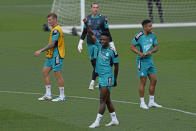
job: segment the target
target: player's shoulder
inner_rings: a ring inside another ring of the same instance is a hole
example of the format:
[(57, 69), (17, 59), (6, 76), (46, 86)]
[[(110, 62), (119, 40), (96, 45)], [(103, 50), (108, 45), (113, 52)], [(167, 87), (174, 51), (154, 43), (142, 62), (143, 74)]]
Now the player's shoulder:
[(141, 31), (135, 35), (135, 40), (138, 41), (140, 37), (144, 35), (144, 33), (145, 32)]
[(55, 27), (54, 28), (53, 32), (56, 33), (60, 31), (61, 33), (62, 31), (62, 29), (60, 25), (58, 25)]
[(107, 20), (107, 17), (101, 14), (99, 14), (99, 17), (104, 20)]
[(118, 57), (118, 53), (117, 50), (116, 50), (111, 47), (110, 46), (109, 50), (112, 55), (114, 55), (115, 58)]

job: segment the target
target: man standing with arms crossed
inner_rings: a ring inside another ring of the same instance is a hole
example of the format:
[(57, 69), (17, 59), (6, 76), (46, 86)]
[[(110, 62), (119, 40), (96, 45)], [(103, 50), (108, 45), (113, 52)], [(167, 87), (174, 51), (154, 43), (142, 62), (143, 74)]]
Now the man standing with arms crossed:
[(59, 86), (60, 96), (52, 100), (53, 102), (64, 101), (66, 100), (66, 98), (64, 94), (64, 81), (62, 75), (62, 68), (63, 60), (65, 55), (65, 51), (63, 33), (61, 28), (58, 24), (57, 26), (57, 16), (55, 13), (51, 13), (47, 16), (48, 20), (48, 24), (53, 27), (52, 28), (50, 35), (49, 42), (49, 44), (45, 47), (35, 52), (34, 55), (37, 56), (41, 54), (43, 52), (47, 51), (46, 55), (47, 59), (43, 68), (42, 73), (43, 77), (44, 77), (46, 92), (44, 96), (40, 98), (37, 99), (41, 101), (47, 100), (51, 100), (52, 99), (51, 88), (51, 84), (49, 75), (50, 71), (52, 71), (53, 70)]
[[(157, 107), (161, 108), (162, 106), (157, 104), (154, 100), (155, 91), (156, 81), (157, 83), (156, 75), (156, 71), (152, 57), (152, 53), (156, 53), (158, 50), (158, 43), (156, 37), (154, 33), (152, 33), (152, 22), (149, 20), (144, 20), (142, 23), (143, 29), (142, 31), (138, 33), (132, 41), (130, 48), (134, 53), (138, 54), (136, 62), (137, 66), (138, 75), (140, 78), (140, 82), (139, 91), (141, 104), (140, 102), (140, 108), (145, 109), (149, 109), (149, 107)], [(149, 102), (148, 107), (145, 103), (144, 98), (144, 88), (146, 83), (147, 77), (149, 78), (150, 82), (149, 91), (150, 95), (149, 98)]]
[[(110, 46), (115, 50), (114, 41), (113, 43), (112, 38), (108, 27), (107, 20), (105, 17), (100, 14), (99, 13), (99, 7), (98, 3), (95, 2), (91, 4), (91, 8), (92, 14), (88, 15), (88, 24), (90, 28), (93, 32), (97, 39), (100, 39), (101, 33), (104, 31), (108, 33), (109, 35)], [(82, 49), (83, 49), (82, 45), (84, 40), (87, 34), (87, 41), (88, 51), (91, 63), (93, 67), (92, 78), (91, 83), (90, 81), (89, 89), (92, 90), (94, 89), (94, 85), (97, 75), (97, 73), (95, 73), (96, 60), (97, 56), (97, 47), (93, 42), (93, 41), (87, 33), (87, 30), (85, 24), (84, 27), (81, 37), (81, 38), (78, 45), (78, 50), (81, 54)]]

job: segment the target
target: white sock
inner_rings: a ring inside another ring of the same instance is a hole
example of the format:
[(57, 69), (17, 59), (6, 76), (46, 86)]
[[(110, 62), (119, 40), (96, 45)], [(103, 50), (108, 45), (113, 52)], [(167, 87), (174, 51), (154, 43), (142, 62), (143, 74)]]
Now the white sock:
[(64, 87), (59, 87), (60, 95), (60, 97), (64, 98), (65, 97), (64, 92)]
[(117, 119), (116, 114), (117, 113), (114, 112), (110, 113), (110, 114), (112, 121), (116, 121)]
[(141, 97), (140, 99), (141, 103), (145, 103), (144, 98), (145, 97)]
[(95, 80), (91, 80), (91, 84), (93, 84), (94, 86)]
[(150, 95), (149, 98), (149, 102), (154, 102), (154, 96)]
[(46, 91), (46, 95), (51, 95), (51, 85), (45, 85)]
[(103, 115), (102, 115), (98, 113), (97, 116), (97, 117), (95, 121), (96, 122), (98, 122), (99, 123)]

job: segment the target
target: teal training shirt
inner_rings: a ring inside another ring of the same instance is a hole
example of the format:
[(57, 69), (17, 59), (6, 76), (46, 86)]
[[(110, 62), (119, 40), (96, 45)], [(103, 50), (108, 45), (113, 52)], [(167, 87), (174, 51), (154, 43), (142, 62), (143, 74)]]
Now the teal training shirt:
[(58, 39), (60, 34), (59, 34), (58, 30), (54, 30), (52, 34), (52, 40), (55, 40), (56, 41), (55, 44), (53, 57), (55, 57), (59, 56), (58, 47)]
[[(137, 46), (138, 50), (143, 53), (147, 53), (147, 52), (152, 50), (153, 46), (154, 45), (158, 44), (156, 37), (157, 36), (153, 33), (151, 33), (146, 36), (144, 33), (144, 31), (142, 31), (137, 34), (136, 35), (134, 39), (132, 40), (132, 44), (135, 46)], [(152, 55), (148, 55), (150, 56), (145, 56), (143, 59), (151, 60), (152, 59)], [(141, 57), (139, 54), (137, 57), (137, 60), (140, 60), (141, 58)]]
[[(101, 33), (106, 29), (108, 29), (108, 25), (106, 17), (100, 14), (99, 14), (95, 17), (91, 14), (87, 16), (88, 20), (87, 21), (88, 25), (92, 31), (94, 35), (95, 35), (97, 39), (100, 39)], [(88, 34), (87, 35), (87, 44), (94, 44), (94, 43)], [(86, 25), (84, 25), (84, 28), (86, 28)]]
[(117, 51), (112, 50), (112, 49), (113, 48), (109, 47), (106, 49), (104, 49), (99, 41), (97, 40), (95, 44), (96, 46), (97, 44), (98, 50), (98, 54), (96, 62), (96, 67), (95, 71), (100, 75), (113, 74), (112, 71), (112, 67), (114, 63), (119, 63), (119, 59)]

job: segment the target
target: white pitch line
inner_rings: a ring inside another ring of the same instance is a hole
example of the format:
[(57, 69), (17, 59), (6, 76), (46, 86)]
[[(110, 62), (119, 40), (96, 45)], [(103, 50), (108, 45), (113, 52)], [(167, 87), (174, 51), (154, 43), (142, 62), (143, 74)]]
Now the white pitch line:
[[(33, 95), (42, 95), (44, 94), (38, 93), (28, 92), (24, 92), (10, 91), (0, 91), (0, 93), (5, 93), (14, 94), (18, 94)], [(164, 109), (173, 111), (180, 112), (186, 114), (193, 115), (191, 116), (196, 116), (196, 113), (186, 111), (178, 109), (166, 107), (161, 107)], [(99, 99), (97, 98), (86, 97), (76, 96), (67, 96), (67, 97), (79, 99), (95, 100), (99, 101)], [(131, 102), (127, 101), (113, 100), (112, 101), (114, 102), (126, 104), (133, 104), (137, 105), (140, 103)], [(53, 96), (57, 96), (59, 95), (55, 95)]]

